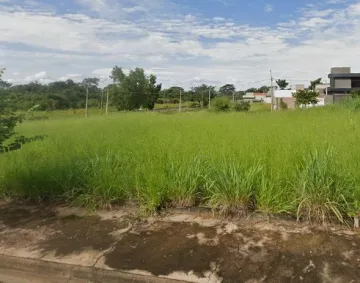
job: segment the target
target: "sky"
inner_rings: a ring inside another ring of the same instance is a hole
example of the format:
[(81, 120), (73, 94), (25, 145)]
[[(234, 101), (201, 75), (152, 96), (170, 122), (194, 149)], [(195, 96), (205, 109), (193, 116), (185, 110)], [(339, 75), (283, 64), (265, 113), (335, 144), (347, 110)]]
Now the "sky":
[(239, 89), (270, 84), (270, 69), (275, 79), (287, 79), (291, 85), (306, 83), (320, 77), (326, 79), (331, 67), (342, 66), (352, 67), (352, 72), (360, 72), (360, 0), (163, 0), (0, 0), (0, 68), (5, 67), (4, 79), (14, 84), (27, 83), (33, 81), (48, 83), (52, 81), (71, 79), (79, 82), (85, 77), (99, 77), (103, 86), (112, 83), (108, 76), (115, 65), (121, 67), (126, 71), (137, 67), (144, 68), (148, 74), (154, 73), (163, 87), (178, 86), (187, 88), (204, 83), (219, 86), (228, 83), (234, 84)]

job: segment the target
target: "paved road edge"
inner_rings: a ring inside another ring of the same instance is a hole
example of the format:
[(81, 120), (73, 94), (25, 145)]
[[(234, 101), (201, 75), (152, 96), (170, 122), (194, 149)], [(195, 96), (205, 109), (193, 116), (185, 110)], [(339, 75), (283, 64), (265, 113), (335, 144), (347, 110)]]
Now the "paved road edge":
[(16, 272), (16, 271), (25, 272), (32, 274), (39, 274), (50, 275), (62, 278), (66, 280), (74, 279), (85, 280), (90, 280), (94, 282), (121, 283), (186, 283), (185, 281), (181, 281), (150, 276), (139, 275), (120, 271), (103, 269), (87, 266), (80, 266), (42, 260), (40, 259), (34, 259), (24, 258), (0, 254), (0, 269), (8, 270)]

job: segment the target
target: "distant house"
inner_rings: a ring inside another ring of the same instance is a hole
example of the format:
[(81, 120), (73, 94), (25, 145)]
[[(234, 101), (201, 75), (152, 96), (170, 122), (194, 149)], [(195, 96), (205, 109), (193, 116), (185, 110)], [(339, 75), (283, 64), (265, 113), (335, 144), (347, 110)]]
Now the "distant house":
[(255, 101), (256, 102), (264, 102), (265, 98), (266, 98), (266, 94), (264, 93), (254, 93)]
[(297, 91), (295, 90), (275, 90), (274, 93), (274, 109), (279, 109), (280, 107), (280, 103), (281, 99), (284, 103), (286, 103), (288, 108), (291, 109), (292, 109), (296, 108), (295, 97), (294, 99), (293, 94)]
[(329, 75), (330, 83), (330, 87), (327, 88), (327, 93), (328, 95), (326, 99), (329, 103), (334, 102), (334, 103), (341, 100), (350, 94), (354, 90), (360, 90), (360, 73), (352, 73), (350, 67), (336, 67), (331, 69), (331, 73)]
[(248, 102), (252, 102), (251, 103), (255, 100), (255, 96), (254, 93), (247, 92), (243, 97), (242, 97), (244, 101)]

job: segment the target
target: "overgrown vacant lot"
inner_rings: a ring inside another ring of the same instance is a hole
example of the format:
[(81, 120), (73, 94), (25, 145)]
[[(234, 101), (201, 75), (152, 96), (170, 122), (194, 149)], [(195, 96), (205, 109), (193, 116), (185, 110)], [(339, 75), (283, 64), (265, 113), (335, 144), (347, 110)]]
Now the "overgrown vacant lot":
[(360, 115), (338, 107), (273, 113), (232, 113), (224, 114), (203, 112), (178, 114), (140, 113), (119, 113), (108, 116), (95, 116), (86, 118), (53, 119), (42, 121), (26, 121), (19, 127), (18, 132), (27, 136), (44, 134), (48, 137), (44, 140), (27, 144), (21, 150), (0, 155), (0, 190), (3, 195), (14, 198), (20, 197), (30, 200), (65, 201), (85, 205), (92, 208), (128, 200), (138, 201), (145, 210), (150, 212), (165, 206), (179, 206), (202, 205), (212, 207), (217, 213), (240, 214), (252, 211), (271, 213), (287, 213), (300, 218), (323, 222), (332, 219), (341, 220), (360, 212)]

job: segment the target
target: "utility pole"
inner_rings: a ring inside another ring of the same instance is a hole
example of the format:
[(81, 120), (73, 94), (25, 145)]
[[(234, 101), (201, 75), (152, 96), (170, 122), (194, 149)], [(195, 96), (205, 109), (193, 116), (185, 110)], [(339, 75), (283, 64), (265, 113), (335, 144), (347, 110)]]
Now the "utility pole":
[(208, 107), (210, 110), (211, 106), (211, 90), (209, 87), (209, 100)]
[(181, 112), (182, 108), (182, 91), (180, 88), (180, 93), (179, 108), (179, 114)]
[(271, 87), (271, 111), (274, 111), (274, 94), (273, 81), (272, 70), (270, 70)]
[(233, 91), (233, 103), (235, 103), (235, 91)]
[(101, 114), (103, 114), (103, 100), (104, 90), (101, 90), (101, 105), (100, 106), (101, 110)]
[(85, 117), (88, 117), (88, 99), (89, 93), (87, 84), (85, 87), (86, 91), (86, 95), (85, 110)]
[(107, 88), (106, 102), (106, 115), (108, 115), (108, 111), (109, 99), (109, 91)]

